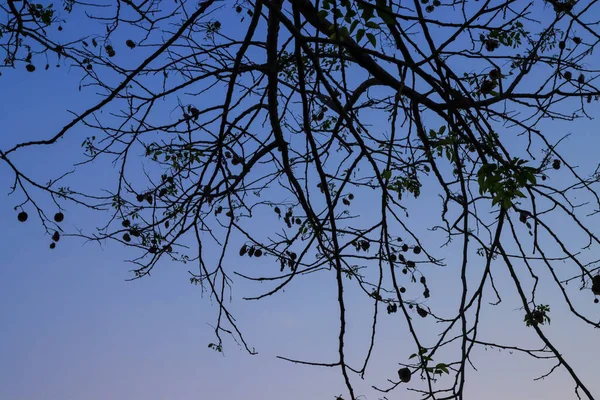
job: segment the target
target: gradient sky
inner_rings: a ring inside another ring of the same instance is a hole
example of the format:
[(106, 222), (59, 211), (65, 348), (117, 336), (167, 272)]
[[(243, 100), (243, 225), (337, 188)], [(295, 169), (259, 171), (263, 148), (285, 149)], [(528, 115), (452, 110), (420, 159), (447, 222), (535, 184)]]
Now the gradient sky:
[[(50, 241), (32, 216), (26, 224), (17, 222), (13, 208), (22, 198), (0, 194), (0, 400), (155, 400), (230, 399), (269, 400), (332, 399), (345, 391), (339, 370), (300, 366), (276, 359), (277, 355), (326, 362), (336, 361), (337, 307), (333, 276), (317, 274), (291, 285), (283, 294), (257, 302), (243, 302), (240, 297), (265, 290), (242, 282), (234, 287), (232, 308), (249, 342), (260, 354), (251, 357), (227, 338), (223, 355), (206, 348), (214, 339), (211, 324), (216, 308), (198, 288), (189, 284), (188, 266), (163, 262), (151, 277), (129, 283), (128, 265), (123, 261), (132, 254), (117, 242), (102, 247), (75, 239), (64, 238), (53, 252), (47, 248)], [(0, 79), (0, 148), (5, 149), (15, 142), (52, 135), (72, 117), (64, 110), (80, 111), (94, 102), (93, 91), (78, 92), (78, 74), (67, 75), (67, 67), (28, 74), (22, 70), (4, 71)], [(573, 397), (573, 383), (561, 369), (542, 382), (531, 382), (554, 365), (507, 353), (483, 349), (474, 353), (473, 359), (480, 372), (469, 371), (467, 399), (560, 400)], [(552, 305), (552, 324), (544, 329), (594, 394), (600, 392), (598, 376), (599, 332), (578, 322), (558, 303), (551, 303), (558, 291), (544, 288), (541, 292)], [(480, 339), (539, 347), (534, 332), (524, 328), (517, 298), (506, 295), (501, 306), (487, 309), (482, 321)], [(385, 314), (380, 329), (383, 333), (375, 349), (374, 362), (365, 382), (384, 386), (387, 378), (393, 379), (398, 364), (413, 352), (412, 343), (388, 320), (393, 317)], [(78, 127), (76, 137), (65, 140), (52, 149), (37, 149), (19, 154), (13, 159), (20, 167), (39, 177), (51, 178), (53, 171), (66, 171), (75, 159), (80, 159), (80, 143), (89, 133)], [(593, 121), (579, 124), (562, 151), (584, 168), (593, 167), (600, 144)], [(348, 347), (351, 362), (363, 355), (369, 328), (368, 312), (371, 303), (351, 297), (349, 303), (355, 313), (350, 317)], [(67, 230), (103, 223), (103, 216), (70, 206), (64, 224)], [(91, 181), (95, 187), (111, 178), (93, 165), (76, 183), (84, 187)], [(445, 292), (445, 276), (452, 276), (453, 254), (446, 254), (449, 269), (440, 273), (438, 281), (429, 277), (433, 292)], [(425, 196), (421, 201), (421, 212), (410, 216), (426, 224), (432, 217), (427, 208), (438, 204), (437, 199)], [(0, 182), (2, 193), (7, 193), (12, 182), (9, 168), (0, 163)], [(584, 311), (600, 317), (600, 309), (585, 295), (580, 295)], [(367, 394), (369, 400), (378, 398), (368, 386), (355, 379), (357, 394)], [(398, 389), (388, 399), (412, 399), (416, 396)], [(557, 136), (574, 129), (566, 124), (552, 124)], [(506, 276), (499, 272), (498, 284), (511, 291)], [(357, 204), (368, 213), (368, 201), (357, 199)], [(256, 262), (248, 265), (248, 269), (264, 267)]]

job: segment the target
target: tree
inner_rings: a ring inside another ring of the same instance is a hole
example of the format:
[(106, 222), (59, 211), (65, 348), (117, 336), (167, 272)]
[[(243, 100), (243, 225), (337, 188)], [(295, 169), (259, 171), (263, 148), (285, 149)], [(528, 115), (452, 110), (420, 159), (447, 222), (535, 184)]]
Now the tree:
[[(48, 127), (42, 140), (23, 141), (0, 152), (15, 177), (10, 192), (25, 199), (15, 202), (16, 218), (24, 223), (32, 213), (52, 238), (52, 249), (65, 234), (100, 242), (115, 241), (132, 248), (133, 280), (146, 276), (164, 259), (197, 265), (189, 280), (208, 292), (217, 305), (214, 350), (223, 351), (225, 333), (254, 354), (228, 307), (232, 282), (239, 279), (270, 284), (254, 301), (277, 293), (312, 272), (335, 281), (339, 314), (338, 359), (331, 362), (289, 359), (294, 362), (339, 369), (346, 382), (346, 397), (356, 399), (352, 381), (366, 375), (384, 309), (402, 320), (414, 350), (389, 377), (389, 386), (374, 388), (385, 393), (408, 386), (426, 399), (463, 398), (472, 351), (485, 346), (521, 352), (535, 358), (549, 358), (569, 373), (578, 397), (595, 398), (545, 332), (553, 305), (566, 305), (577, 319), (596, 329), (600, 324), (581, 306), (600, 293), (599, 267), (593, 253), (599, 242), (593, 219), (600, 208), (598, 168), (582, 171), (561, 150), (567, 136), (553, 129), (564, 122), (575, 130), (599, 101), (598, 70), (592, 54), (600, 38), (596, 28), (597, 2), (580, 0), (527, 1), (271, 0), (172, 2), (122, 0), (106, 8), (65, 0), (62, 7), (11, 0), (1, 6), (0, 40), (5, 60), (3, 80), (19, 69), (34, 73), (63, 64), (80, 75), (82, 89), (101, 91), (96, 105), (78, 112), (63, 128)], [(90, 134), (82, 144), (87, 159), (74, 169), (45, 183), (29, 176), (15, 159), (36, 148), (50, 150), (82, 125)], [(542, 347), (535, 351), (518, 345), (486, 342), (479, 334), (480, 317), (507, 296), (520, 300), (522, 323), (537, 335)], [(357, 366), (346, 359), (348, 292), (356, 289), (372, 300), (372, 326), (363, 361)], [(86, 164), (112, 163), (114, 185), (83, 190), (65, 184)], [(63, 232), (61, 222), (77, 204), (105, 214), (108, 222), (96, 231)], [(428, 286), (444, 269), (454, 274), (453, 297), (439, 299), (454, 306), (452, 315), (435, 311), (436, 292)], [(436, 207), (423, 222), (409, 218), (424, 205)], [(247, 272), (242, 265), (258, 258), (268, 272)], [(493, 278), (506, 272), (512, 287), (501, 291)], [(556, 288), (562, 297), (549, 299), (537, 295), (541, 288)], [(421, 330), (420, 318), (434, 322), (435, 336)], [(276, 215), (279, 224), (260, 223)]]

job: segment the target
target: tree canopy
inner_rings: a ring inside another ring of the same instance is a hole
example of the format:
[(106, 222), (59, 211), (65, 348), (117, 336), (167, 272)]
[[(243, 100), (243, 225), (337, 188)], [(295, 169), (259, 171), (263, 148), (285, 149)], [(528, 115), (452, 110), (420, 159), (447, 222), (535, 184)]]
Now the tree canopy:
[[(98, 5), (70, 0), (57, 3), (9, 0), (0, 6), (0, 46), (4, 55), (0, 81), (63, 67), (64, 80), (79, 79), (79, 90), (93, 95), (94, 105), (71, 111), (70, 121), (62, 127), (40, 123), (40, 137), (15, 137), (13, 144), (0, 148), (0, 159), (15, 179), (7, 183), (18, 221), (43, 224), (53, 249), (77, 238), (130, 247), (133, 279), (143, 278), (169, 261), (190, 265), (190, 282), (206, 292), (215, 305), (215, 341), (208, 346), (219, 352), (232, 341), (255, 354), (230, 309), (231, 292), (240, 281), (256, 285), (248, 301), (273, 296), (313, 273), (335, 284), (338, 316), (336, 360), (287, 359), (296, 363), (339, 369), (347, 386), (340, 398), (358, 399), (353, 382), (367, 378), (382, 319), (394, 318), (409, 350), (382, 384), (372, 386), (381, 397), (408, 389), (425, 399), (462, 399), (473, 371), (471, 354), (485, 347), (508, 350), (555, 363), (543, 377), (563, 368), (573, 381), (574, 397), (594, 399), (592, 392), (547, 333), (554, 307), (568, 307), (574, 318), (591, 329), (600, 327), (599, 308), (588, 306), (600, 297), (597, 214), (600, 209), (598, 165), (577, 156), (588, 144), (578, 135), (598, 109), (598, 59), (592, 55), (600, 40), (598, 2), (583, 0), (279, 0), (195, 1), (121, 0)], [(514, 315), (541, 343), (538, 349), (488, 340), (480, 335), (481, 321), (508, 297), (521, 305)], [(69, 139), (81, 144), (81, 154), (67, 154), (74, 167), (54, 177), (24, 169), (23, 156), (55, 151)], [(355, 311), (348, 301), (358, 295), (370, 300), (370, 330), (360, 360), (347, 358), (348, 320)], [(105, 224), (69, 232), (63, 226), (71, 210), (82, 207), (103, 216)], [(85, 179), (88, 165), (101, 166), (107, 179)]]

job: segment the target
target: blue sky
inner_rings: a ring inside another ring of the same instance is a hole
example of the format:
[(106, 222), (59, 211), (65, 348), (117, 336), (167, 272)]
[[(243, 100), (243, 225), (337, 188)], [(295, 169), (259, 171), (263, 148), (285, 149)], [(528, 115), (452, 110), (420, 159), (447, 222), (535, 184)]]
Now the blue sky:
[[(234, 289), (232, 308), (250, 344), (260, 353), (252, 357), (227, 339), (224, 355), (206, 348), (214, 339), (211, 325), (216, 308), (196, 287), (189, 284), (188, 266), (163, 262), (151, 277), (127, 283), (129, 265), (124, 262), (132, 253), (115, 242), (104, 247), (65, 237), (54, 251), (48, 249), (49, 240), (32, 216), (26, 225), (17, 222), (13, 208), (21, 199), (0, 194), (0, 219), (3, 229), (0, 238), (0, 399), (14, 400), (177, 399), (329, 399), (346, 392), (338, 370), (295, 365), (276, 359), (276, 355), (326, 362), (336, 361), (337, 309), (334, 282), (332, 275), (316, 274), (291, 285), (283, 294), (257, 302), (243, 302), (242, 296), (259, 293), (262, 288), (238, 281)], [(63, 68), (29, 74), (21, 70), (4, 71), (0, 79), (0, 119), (2, 123), (1, 150), (19, 141), (50, 136), (72, 118), (65, 110), (81, 111), (96, 100), (92, 90), (78, 92), (78, 75)], [(469, 372), (467, 399), (572, 399), (573, 384), (563, 371), (558, 371), (544, 381), (535, 383), (531, 380), (547, 371), (553, 364), (532, 362), (523, 356), (483, 349), (474, 353), (473, 361), (480, 372)], [(600, 393), (597, 377), (597, 348), (598, 332), (575, 321), (554, 299), (557, 291), (550, 289), (540, 291), (552, 305), (552, 324), (544, 329), (593, 392)], [(385, 385), (386, 378), (394, 379), (397, 363), (405, 360), (414, 351), (401, 323), (383, 312), (380, 339), (375, 348), (374, 362), (365, 383), (355, 379), (358, 394), (367, 394), (369, 400), (377, 398), (367, 384)], [(501, 306), (486, 309), (482, 322), (480, 339), (540, 347), (532, 331), (524, 328), (519, 303), (507, 293)], [(45, 180), (80, 159), (80, 142), (91, 133), (76, 127), (74, 134), (51, 149), (34, 149), (19, 153), (13, 159), (21, 168)], [(353, 311), (349, 321), (348, 349), (351, 362), (363, 356), (368, 332), (370, 302), (349, 295), (349, 305)], [(564, 147), (565, 155), (584, 167), (593, 167), (598, 143), (594, 122), (580, 124)], [(67, 229), (90, 228), (102, 223), (102, 216), (76, 207), (68, 207), (64, 224)], [(428, 278), (433, 292), (451, 295), (452, 263), (459, 260), (451, 254), (444, 254), (449, 267)], [(105, 169), (91, 165), (73, 183), (92, 190), (111, 181)], [(438, 201), (425, 194), (412, 218), (427, 227), (436, 215), (428, 212)], [(600, 308), (583, 294), (579, 297), (588, 315), (600, 315)], [(0, 163), (0, 183), (5, 194), (11, 182), (10, 170)], [(568, 124), (547, 125), (556, 137), (572, 129)], [(508, 278), (499, 268), (498, 284), (511, 293)], [(242, 267), (253, 273), (271, 267), (254, 262)], [(369, 199), (355, 201), (368, 217)], [(402, 390), (393, 392), (388, 398), (413, 398)], [(430, 300), (442, 308), (453, 300), (441, 298)], [(264, 214), (265, 226), (276, 221), (276, 216)], [(431, 321), (417, 321), (423, 330)]]

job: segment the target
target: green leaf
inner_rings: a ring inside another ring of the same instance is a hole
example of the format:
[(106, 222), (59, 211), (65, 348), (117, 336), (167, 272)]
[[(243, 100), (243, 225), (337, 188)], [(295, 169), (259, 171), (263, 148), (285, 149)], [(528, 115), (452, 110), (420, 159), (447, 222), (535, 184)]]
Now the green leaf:
[(361, 41), (365, 34), (365, 30), (361, 28), (357, 31), (356, 38), (357, 43)]
[(366, 35), (369, 41), (373, 47), (376, 47), (376, 40), (375, 36), (371, 33), (367, 33)]
[(417, 357), (417, 355), (418, 354), (414, 353), (410, 355), (409, 358), (410, 359)]
[(392, 171), (390, 170), (384, 170), (382, 173), (382, 178), (385, 179), (390, 179), (392, 175)]

